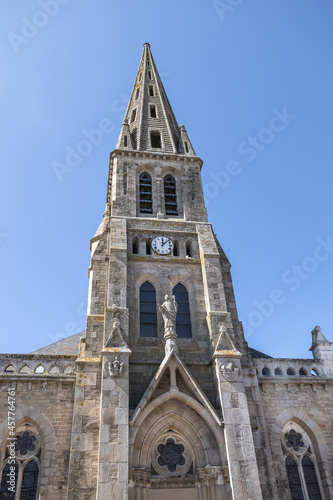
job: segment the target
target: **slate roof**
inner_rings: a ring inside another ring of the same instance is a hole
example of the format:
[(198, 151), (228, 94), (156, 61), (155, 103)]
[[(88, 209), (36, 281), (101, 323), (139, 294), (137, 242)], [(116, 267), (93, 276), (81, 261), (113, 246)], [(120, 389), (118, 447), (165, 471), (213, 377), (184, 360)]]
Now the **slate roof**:
[(81, 337), (85, 336), (85, 330), (60, 340), (56, 342), (34, 351), (30, 354), (48, 354), (52, 355), (53, 354), (62, 355), (66, 354), (67, 355), (77, 355), (79, 348), (79, 342)]
[(249, 346), (249, 350), (253, 358), (264, 358), (264, 359), (268, 358), (272, 358), (272, 356), (270, 356), (257, 350), (250, 347)]
[[(32, 352), (31, 354), (56, 354), (60, 355), (64, 354), (71, 355), (76, 355), (78, 354), (80, 338), (86, 335), (84, 330), (78, 333), (63, 339), (59, 341), (39, 349)], [(268, 355), (250, 347), (249, 349), (251, 354), (253, 358), (272, 358)]]

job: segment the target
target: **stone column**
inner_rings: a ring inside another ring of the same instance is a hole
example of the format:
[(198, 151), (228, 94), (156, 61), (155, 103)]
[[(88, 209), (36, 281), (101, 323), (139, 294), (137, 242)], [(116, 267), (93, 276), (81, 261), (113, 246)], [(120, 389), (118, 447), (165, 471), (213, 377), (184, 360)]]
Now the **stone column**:
[(97, 500), (104, 500), (109, 497), (115, 500), (128, 500), (128, 475), (129, 453), (128, 435), (129, 407), (129, 357), (131, 352), (128, 347), (122, 348), (104, 348), (102, 352), (102, 371), (99, 450), (99, 462), (97, 496)]
[(242, 375), (240, 362), (241, 354), (236, 350), (230, 350), (226, 351), (216, 351), (214, 355), (214, 360), (224, 423), (224, 427), (225, 443), (229, 469), (230, 482), (233, 500), (262, 500), (262, 495), (257, 465), (249, 412)]

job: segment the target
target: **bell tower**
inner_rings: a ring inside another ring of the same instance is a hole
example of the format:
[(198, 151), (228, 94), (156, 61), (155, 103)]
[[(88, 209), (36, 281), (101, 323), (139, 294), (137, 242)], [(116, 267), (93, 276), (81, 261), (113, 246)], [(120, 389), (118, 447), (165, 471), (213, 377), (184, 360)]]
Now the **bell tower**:
[[(257, 500), (262, 499), (243, 375), (244, 367), (250, 360), (241, 325), (238, 319), (230, 272), (230, 264), (207, 219), (201, 179), (202, 160), (196, 155), (184, 125), (178, 125), (156, 67), (149, 44), (145, 43), (130, 99), (115, 150), (111, 152), (105, 210), (101, 224), (92, 240), (86, 336), (82, 341), (78, 365), (70, 465), (69, 498), (87, 498), (97, 490), (97, 498), (155, 500), (162, 491), (175, 493), (177, 498)], [(167, 296), (174, 297), (178, 309), (172, 343), (166, 341), (163, 318), (159, 308)]]

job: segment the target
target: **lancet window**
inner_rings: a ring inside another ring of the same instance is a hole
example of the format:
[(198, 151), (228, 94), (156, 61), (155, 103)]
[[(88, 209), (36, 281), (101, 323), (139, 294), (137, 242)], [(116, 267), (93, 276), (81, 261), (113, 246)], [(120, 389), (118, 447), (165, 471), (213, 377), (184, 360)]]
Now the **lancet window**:
[(175, 297), (178, 306), (178, 310), (176, 318), (176, 330), (178, 337), (183, 338), (192, 338), (191, 328), (191, 324), (189, 303), (188, 292), (186, 288), (182, 283), (178, 283), (173, 289), (173, 294)]
[(36, 500), (38, 493), (41, 453), (42, 449), (40, 436), (35, 428), (31, 424), (26, 424), (21, 426), (17, 429), (13, 438), (8, 438), (7, 443), (13, 447), (7, 445), (3, 462), (0, 491), (0, 498), (15, 500)]
[(177, 198), (176, 187), (176, 182), (173, 176), (168, 175), (164, 177), (164, 189), (165, 207), (166, 215), (170, 215), (177, 216), (178, 214)]
[(141, 285), (140, 290), (140, 337), (157, 337), (157, 325), (156, 302), (156, 292), (154, 287), (151, 283), (147, 281)]
[(291, 422), (285, 426), (282, 435), (282, 445), (285, 457), (285, 463), (288, 481), (292, 500), (323, 500), (322, 489), (318, 471), (317, 461), (313, 450), (313, 446), (309, 437), (305, 431), (298, 425), (293, 422)]
[(153, 213), (152, 196), (152, 181), (151, 176), (147, 173), (142, 173), (139, 178), (139, 197), (140, 213), (151, 214)]

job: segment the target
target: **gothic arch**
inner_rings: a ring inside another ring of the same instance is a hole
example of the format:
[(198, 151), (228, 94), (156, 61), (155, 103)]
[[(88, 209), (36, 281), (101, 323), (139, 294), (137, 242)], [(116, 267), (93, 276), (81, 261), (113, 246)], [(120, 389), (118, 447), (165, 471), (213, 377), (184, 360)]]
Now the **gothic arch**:
[(160, 172), (161, 181), (161, 185), (163, 193), (161, 201), (161, 205), (164, 212), (164, 194), (165, 196), (164, 187), (164, 179), (169, 175), (173, 177), (175, 181), (178, 214), (179, 218), (183, 216), (183, 207), (182, 184), (182, 176), (184, 172), (183, 167), (173, 166), (167, 166), (162, 168)]
[(317, 423), (312, 419), (302, 410), (294, 408), (288, 408), (283, 410), (277, 418), (273, 427), (272, 446), (280, 446), (280, 438), (282, 430), (287, 422), (292, 421), (303, 427), (309, 436), (315, 448), (317, 444), (316, 453), (321, 455), (323, 459), (327, 458), (328, 449), (324, 435)]
[(202, 405), (189, 395), (179, 392), (175, 395), (169, 391), (159, 396), (146, 406), (143, 412), (139, 414), (131, 430), (132, 466), (137, 467), (150, 467), (149, 461), (152, 450), (152, 443), (156, 441), (156, 437), (171, 429), (178, 433), (178, 437), (184, 435), (184, 440), (188, 439), (193, 452), (193, 459), (196, 467), (204, 467), (208, 464), (221, 466), (224, 461), (223, 432), (206, 408), (205, 410)]
[(190, 311), (190, 315), (192, 330), (192, 337), (188, 337), (194, 339), (198, 330), (198, 312), (200, 308), (199, 304), (197, 300), (200, 295), (197, 285), (193, 281), (193, 275), (188, 272), (184, 272), (183, 274), (177, 274), (171, 277), (170, 282), (169, 294), (172, 295), (174, 287), (178, 284), (182, 284), (187, 289)]
[[(37, 429), (40, 433), (42, 437), (44, 443), (49, 443), (51, 449), (50, 452), (50, 456), (51, 456), (56, 444), (55, 432), (49, 420), (44, 413), (42, 413), (39, 409), (29, 406), (18, 408), (16, 410), (16, 424), (21, 425), (26, 421), (31, 422)], [(0, 439), (2, 443), (8, 432), (8, 428), (7, 419), (4, 419), (0, 425)]]
[[(41, 441), (42, 456), (40, 461), (39, 480), (39, 493), (42, 499), (45, 495), (44, 484), (43, 484), (52, 473), (52, 461), (56, 447), (56, 439), (53, 427), (46, 415), (36, 408), (29, 406), (16, 408), (16, 430), (23, 426), (21, 425), (29, 424), (33, 427), (40, 437)], [(0, 434), (1, 446), (0, 451), (1, 469), (4, 460), (7, 442), (8, 426), (7, 419), (6, 419), (0, 423)]]
[(145, 281), (140, 287), (139, 293), (140, 323), (140, 338), (144, 337), (155, 338), (157, 337), (157, 312), (156, 289), (149, 281)]
[(174, 287), (179, 283), (183, 284), (187, 290), (189, 294), (189, 296), (193, 296), (195, 292), (193, 281), (193, 276), (189, 271), (183, 272), (185, 273), (173, 275), (170, 279), (170, 283), (169, 292), (171, 294)]
[(153, 166), (154, 165), (152, 165), (148, 163), (144, 163), (146, 164), (142, 164), (137, 167), (136, 172), (137, 180), (139, 180), (140, 175), (144, 173), (147, 173), (153, 178), (151, 179), (155, 181), (156, 176), (156, 172)]
[(151, 283), (154, 287), (156, 290), (159, 285), (160, 281), (160, 280), (157, 275), (157, 272), (156, 275), (152, 273), (144, 273), (140, 275), (139, 275), (136, 281), (135, 287), (137, 296), (139, 296), (139, 290), (142, 284), (146, 282), (147, 281)]
[(275, 423), (272, 428), (272, 447), (275, 453), (283, 460), (283, 457), (281, 443), (281, 437), (283, 429), (288, 422), (293, 422), (299, 425), (308, 435), (311, 441), (318, 466), (326, 500), (328, 500), (333, 497), (333, 487), (329, 485), (331, 481), (330, 474), (330, 463), (328, 459), (328, 449), (325, 437), (318, 424), (302, 410), (290, 407), (282, 411), (276, 419)]
[[(136, 170), (135, 174), (136, 176), (136, 210), (138, 216), (143, 215), (150, 215), (156, 214), (158, 203), (157, 193), (156, 186), (156, 172), (152, 165), (148, 164), (144, 164), (139, 166)], [(151, 206), (152, 212), (151, 214), (140, 212), (140, 176), (147, 173), (150, 177), (151, 183), (151, 202), (152, 200)]]
[(180, 178), (180, 177), (184, 172), (185, 171), (183, 167), (181, 166), (176, 165), (172, 166), (173, 165), (170, 165), (163, 167), (160, 172), (161, 179), (162, 178), (163, 178), (167, 175), (171, 175), (175, 177), (176, 181), (181, 179)]

